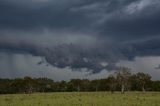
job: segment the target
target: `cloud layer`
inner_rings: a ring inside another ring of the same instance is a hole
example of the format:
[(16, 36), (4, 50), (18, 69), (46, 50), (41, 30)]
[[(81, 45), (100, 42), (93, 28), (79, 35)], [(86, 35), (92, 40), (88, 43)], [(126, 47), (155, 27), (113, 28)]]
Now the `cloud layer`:
[(116, 68), (115, 64), (121, 60), (133, 60), (137, 56), (159, 56), (160, 54), (159, 46), (160, 36), (160, 1), (158, 0), (99, 0), (60, 0), (15, 0), (1, 0), (0, 3), (0, 52), (29, 53), (33, 55), (45, 57), (46, 61), (56, 67), (61, 68), (69, 67), (74, 70), (84, 69), (85, 68), (93, 73), (97, 73), (104, 69), (109, 70), (113, 70)]

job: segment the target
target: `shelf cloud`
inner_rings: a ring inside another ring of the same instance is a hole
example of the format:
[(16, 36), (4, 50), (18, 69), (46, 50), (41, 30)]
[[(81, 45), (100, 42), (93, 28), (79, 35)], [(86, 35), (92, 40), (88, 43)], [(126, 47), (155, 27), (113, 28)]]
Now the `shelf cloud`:
[(28, 0), (0, 0), (0, 52), (11, 53), (20, 53), (24, 54), (27, 53), (31, 54), (35, 56), (39, 56), (44, 57), (47, 62), (52, 65), (58, 68), (64, 68), (68, 67), (73, 70), (79, 70), (85, 68), (93, 73), (98, 73), (105, 69), (109, 71), (115, 70), (117, 68), (116, 63), (122, 60), (133, 60), (137, 56), (141, 57), (144, 56), (160, 56), (160, 1), (158, 0), (89, 0)]

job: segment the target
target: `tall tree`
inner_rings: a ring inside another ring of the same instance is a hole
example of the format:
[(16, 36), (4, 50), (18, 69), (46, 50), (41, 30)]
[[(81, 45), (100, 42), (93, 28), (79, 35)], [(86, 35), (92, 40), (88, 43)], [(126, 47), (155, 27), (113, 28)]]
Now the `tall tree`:
[(70, 82), (70, 84), (71, 82), (75, 90), (79, 92), (80, 90), (81, 83), (81, 79), (71, 79)]
[(108, 81), (111, 93), (114, 93), (116, 86), (116, 79), (114, 75), (110, 75), (107, 79)]
[(147, 83), (149, 83), (151, 80), (151, 76), (148, 74), (142, 73), (144, 72), (140, 72), (136, 74), (136, 77), (138, 85), (139, 85), (144, 93), (146, 90), (145, 88)]
[(116, 76), (117, 83), (121, 86), (121, 93), (124, 93), (125, 91), (125, 90), (129, 84), (129, 79), (131, 75), (130, 69), (126, 67), (119, 67), (117, 71), (115, 72)]

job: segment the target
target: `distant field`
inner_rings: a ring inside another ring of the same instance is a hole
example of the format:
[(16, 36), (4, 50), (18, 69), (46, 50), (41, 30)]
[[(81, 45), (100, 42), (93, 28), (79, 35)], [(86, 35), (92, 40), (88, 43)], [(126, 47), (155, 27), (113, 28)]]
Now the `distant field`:
[(151, 93), (132, 92), (123, 94), (119, 93), (116, 93), (112, 94), (108, 92), (88, 92), (84, 93), (45, 93), (27, 94), (22, 94), (4, 95), (0, 95), (0, 106), (160, 106), (160, 93), (156, 93), (150, 92)]

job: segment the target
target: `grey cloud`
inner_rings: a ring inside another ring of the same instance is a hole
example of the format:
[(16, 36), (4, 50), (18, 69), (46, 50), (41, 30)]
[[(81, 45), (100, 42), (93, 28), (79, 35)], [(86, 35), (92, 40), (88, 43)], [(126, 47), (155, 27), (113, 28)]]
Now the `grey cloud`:
[[(42, 4), (36, 0), (31, 0), (27, 1), (23, 0), (15, 0), (11, 1), (7, 0), (1, 0), (1, 13), (1, 27), (3, 28), (8, 27), (12, 29), (16, 28), (19, 29), (33, 29), (38, 27), (57, 28), (77, 28), (77, 30), (87, 29), (87, 30), (91, 28), (91, 26), (97, 28), (91, 30), (103, 33), (105, 33), (103, 35), (107, 34), (107, 37), (109, 34), (109, 36), (114, 34), (114, 32), (121, 33), (121, 31), (117, 31), (117, 29), (121, 27), (121, 23), (126, 23), (124, 22), (118, 21), (117, 24), (120, 24), (120, 26), (115, 27), (114, 22), (114, 20), (109, 20), (110, 24), (107, 19), (106, 21), (108, 22), (99, 25), (99, 29), (96, 27), (97, 21), (99, 22), (101, 18), (105, 20), (105, 16), (107, 15), (113, 14), (117, 11), (121, 10), (125, 7), (129, 5), (134, 1), (132, 0), (102, 0), (97, 1), (95, 0), (87, 0), (83, 1), (77, 0), (64, 0), (60, 1), (56, 0), (52, 0), (48, 1), (49, 0), (43, 0), (47, 2)], [(79, 9), (82, 11), (74, 12), (69, 10), (73, 10), (72, 9)], [(124, 33), (125, 35), (125, 31), (122, 30), (122, 34)], [(115, 18), (114, 17), (113, 15), (110, 19), (111, 19)], [(32, 8), (34, 7), (40, 7), (38, 8)], [(113, 32), (113, 34), (109, 32), (109, 31)], [(89, 10), (91, 11), (85, 11), (87, 10), (85, 9)], [(89, 15), (90, 17), (87, 16)]]
[(159, 66), (155, 67), (155, 69), (160, 69), (160, 64)]
[[(34, 0), (24, 1), (15, 0), (11, 1), (1, 0), (0, 7), (0, 28), (3, 29), (31, 30), (44, 28), (53, 29), (64, 29), (82, 31), (91, 31), (97, 33), (103, 37), (108, 36), (114, 39), (119, 39), (123, 38), (126, 40), (132, 39), (141, 38), (148, 36), (155, 35), (159, 34), (160, 17), (159, 13), (160, 8), (160, 4), (159, 0), (113, 0), (102, 0), (98, 1), (94, 0), (87, 0), (83, 1), (77, 0), (69, 0), (65, 1), (65, 0), (60, 1), (56, 0), (43, 0), (44, 3), (41, 1)], [(22, 5), (25, 4), (25, 6)]]
[[(35, 56), (41, 56), (45, 58), (47, 62), (56, 67), (60, 68), (64, 68), (69, 67), (73, 70), (77, 70), (85, 68), (93, 73), (97, 73), (105, 69), (110, 71), (116, 68), (114, 64), (117, 61), (121, 58), (125, 58), (121, 52), (116, 46), (116, 45), (104, 42), (105, 43), (102, 43), (97, 41), (93, 42), (97, 44), (96, 45), (92, 44), (92, 45), (87, 44), (85, 45), (77, 43), (61, 44), (57, 44), (48, 46), (35, 42), (30, 42), (18, 40), (14, 41), (13, 40), (3, 39), (1, 38), (0, 46), (0, 50), (4, 52), (24, 53), (29, 53)], [(106, 66), (102, 65), (104, 62), (109, 64)], [(113, 48), (111, 49), (110, 47), (112, 46)], [(110, 49), (109, 50), (109, 51), (106, 50)]]
[(142, 41), (132, 43), (132, 45), (133, 51), (132, 51), (134, 55), (139, 56), (159, 56), (160, 54), (160, 46), (159, 48), (160, 42), (160, 38), (156, 38), (158, 37), (154, 38)]
[[(57, 44), (48, 46), (35, 42), (30, 42), (18, 40), (15, 41), (11, 40), (11, 41), (4, 39), (1, 38), (0, 45), (0, 50), (4, 52), (27, 53), (29, 53), (35, 56), (40, 56), (44, 57), (47, 62), (56, 67), (60, 68), (64, 68), (69, 67), (73, 70), (77, 70), (85, 68), (93, 73), (97, 73), (105, 69), (109, 71), (114, 70), (117, 68), (116, 63), (121, 60), (133, 60), (137, 56), (159, 56), (160, 52), (159, 45), (160, 39), (154, 38), (147, 40), (133, 42), (127, 43), (123, 43), (119, 44), (103, 42), (103, 40), (99, 40), (94, 42), (96, 45), (91, 44), (93, 45), (88, 46), (86, 45), (82, 45), (78, 43), (73, 43)], [(104, 62), (109, 64), (105, 66), (101, 64), (104, 63)]]
[[(7, 0), (1, 0), (0, 3), (0, 51), (11, 52), (29, 53), (36, 56), (40, 56), (45, 57), (46, 61), (56, 67), (61, 68), (69, 67), (74, 70), (85, 68), (88, 70), (92, 70), (93, 74), (99, 72), (104, 69), (109, 70), (113, 70), (116, 68), (115, 64), (120, 60), (133, 60), (137, 56), (141, 56), (160, 55), (159, 49), (160, 21), (160, 2), (157, 0), (90, 0), (61, 0), (63, 1), (55, 0), (28, 0), (30, 1), (22, 0), (15, 0), (11, 1)], [(102, 65), (103, 61), (104, 62), (109, 64), (106, 66)], [(154, 39), (148, 40), (154, 36)], [(46, 31), (42, 32), (44, 28)]]

